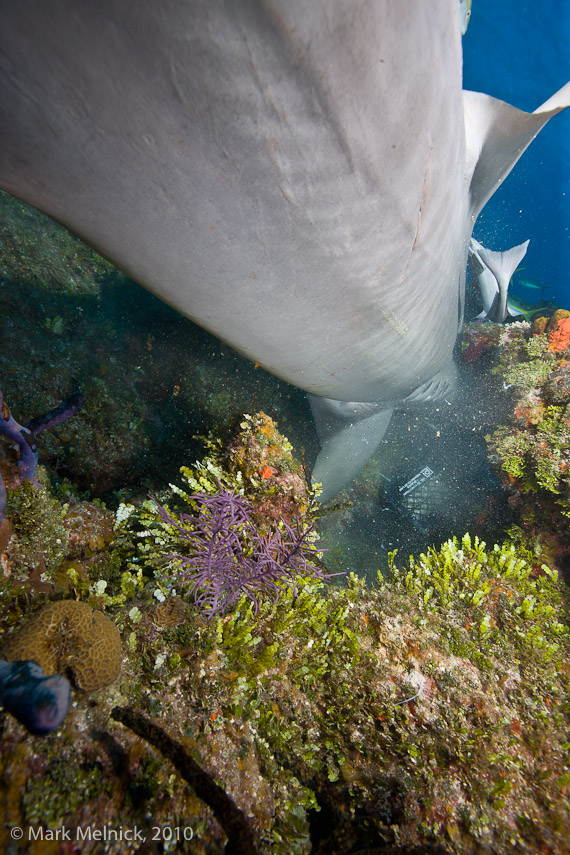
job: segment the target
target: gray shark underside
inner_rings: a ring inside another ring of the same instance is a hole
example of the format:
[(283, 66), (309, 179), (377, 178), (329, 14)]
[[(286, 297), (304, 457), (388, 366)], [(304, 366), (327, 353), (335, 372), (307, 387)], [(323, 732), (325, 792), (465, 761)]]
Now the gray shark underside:
[(461, 92), (461, 41), (456, 0), (413, 4), (395, 0), (364, 0), (357, 4), (336, 0), (233, 0), (163, 0), (76, 2), (69, 0), (0, 0), (0, 186), (60, 221), (147, 288), (267, 370), (310, 393), (322, 447), (312, 476), (324, 485), (323, 499), (328, 499), (355, 474), (381, 440), (393, 408), (448, 387), (452, 351), (462, 317), (467, 249), (476, 215), (546, 121), (569, 103), (568, 87), (531, 115), (479, 94)]

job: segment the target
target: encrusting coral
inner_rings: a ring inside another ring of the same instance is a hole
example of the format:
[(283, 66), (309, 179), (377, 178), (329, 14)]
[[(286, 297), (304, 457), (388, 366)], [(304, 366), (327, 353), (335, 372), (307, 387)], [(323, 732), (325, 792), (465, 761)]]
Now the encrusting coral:
[(73, 557), (80, 556), (89, 556), (102, 549), (113, 541), (114, 535), (113, 525), (114, 521), (114, 515), (99, 504), (92, 502), (71, 502), (68, 507), (63, 522), (68, 535), (68, 554)]
[[(568, 340), (565, 331), (570, 320), (570, 312), (559, 310), (549, 319), (539, 317), (532, 327), (526, 322), (514, 323), (505, 328), (501, 337), (495, 371), (503, 377), (505, 388), (513, 398), (512, 423), (499, 426), (488, 439), (491, 462), (500, 464), (499, 473), (503, 482), (511, 491), (517, 492), (522, 502), (527, 506), (522, 515), (535, 517), (540, 508), (548, 508), (549, 524), (561, 527), (554, 517), (570, 514), (570, 384)], [(534, 508), (523, 497), (541, 496), (541, 503), (533, 502)]]
[(228, 472), (242, 484), (246, 496), (253, 504), (257, 522), (262, 528), (282, 519), (289, 523), (296, 517), (305, 515), (309, 510), (311, 498), (304, 472), (292, 453), (292, 447), (288, 441), (277, 429), (275, 422), (262, 411), (253, 416), (246, 414), (240, 425), (240, 431), (229, 444), (226, 455)]
[[(149, 841), (159, 826), (182, 836), (158, 844), (186, 855), (221, 855), (232, 832), (223, 803), (211, 800), (212, 782), (226, 795), (225, 804), (262, 855), (301, 855), (356, 851), (421, 852), (431, 855), (535, 853), (541, 851), (570, 855), (568, 705), (570, 641), (565, 610), (567, 594), (547, 560), (534, 555), (522, 536), (490, 549), (474, 536), (454, 539), (411, 560), (391, 563), (392, 575), (372, 587), (352, 573), (346, 586), (328, 585), (305, 574), (295, 578), (296, 591), (284, 584), (278, 597), (260, 591), (257, 605), (245, 595), (221, 614), (205, 615), (178, 581), (173, 591), (168, 555), (195, 553), (148, 500), (140, 508), (122, 503), (115, 516), (114, 541), (92, 544), (101, 550), (85, 584), (73, 586), (89, 603), (55, 602), (46, 609), (81, 609), (98, 626), (90, 606), (101, 601), (124, 633), (126, 665), (113, 688), (94, 699), (77, 692), (65, 727), (38, 742), (6, 715), (0, 759), (0, 846), (23, 855), (27, 841), (11, 846), (9, 828), (40, 824), (55, 835), (61, 828), (139, 827)], [(296, 495), (302, 532), (312, 527), (310, 502), (288, 477), (301, 471), (287, 468), (283, 437), (260, 415), (243, 420), (245, 436), (230, 443), (246, 466), (233, 469), (234, 457), (213, 439), (202, 462), (184, 470), (184, 486), (157, 493), (173, 519), (179, 510), (200, 517), (200, 495), (213, 500), (224, 491), (237, 491), (255, 508), (268, 504), (274, 520)], [(70, 622), (54, 621), (66, 659), (60, 667), (69, 667)], [(83, 851), (97, 855), (112, 851), (104, 840), (91, 840)], [(8, 649), (13, 642), (7, 623), (0, 623)], [(311, 548), (306, 565), (319, 560)], [(527, 353), (526, 333), (519, 346)]]
[[(570, 311), (559, 308), (548, 321), (544, 330), (549, 338), (549, 350), (559, 352), (564, 351), (570, 343)], [(541, 324), (542, 318), (538, 318), (533, 326), (533, 330), (535, 334), (541, 330)]]
[(38, 663), (47, 676), (70, 669), (77, 686), (86, 691), (92, 691), (111, 684), (118, 677), (121, 663), (121, 643), (119, 631), (114, 623), (100, 611), (95, 611), (86, 603), (70, 600), (63, 600), (46, 605), (37, 615), (4, 643), (4, 655), (9, 662), (32, 659)]

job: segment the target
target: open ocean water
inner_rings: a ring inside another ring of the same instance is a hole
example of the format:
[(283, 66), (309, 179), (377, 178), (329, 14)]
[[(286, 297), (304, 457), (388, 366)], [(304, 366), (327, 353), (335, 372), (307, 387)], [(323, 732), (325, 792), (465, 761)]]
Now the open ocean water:
[[(525, 269), (521, 274), (551, 288), (555, 301), (564, 307), (570, 305), (570, 114), (567, 110), (544, 128), (479, 216), (474, 232), (476, 238), (491, 249), (503, 250), (530, 238), (530, 245), (522, 264)], [(468, 29), (463, 38), (464, 66), (463, 88), (486, 93), (527, 111), (533, 111), (570, 79), (570, 3), (549, 0), (539, 3), (528, 0), (473, 0), (472, 13)]]

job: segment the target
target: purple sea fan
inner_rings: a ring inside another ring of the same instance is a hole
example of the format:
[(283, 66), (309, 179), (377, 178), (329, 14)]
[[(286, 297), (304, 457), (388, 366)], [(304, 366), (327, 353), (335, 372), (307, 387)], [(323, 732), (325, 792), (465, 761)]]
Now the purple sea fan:
[(178, 535), (189, 544), (191, 554), (187, 556), (173, 554), (167, 557), (180, 561), (176, 578), (187, 584), (197, 606), (210, 616), (217, 612), (225, 612), (246, 594), (258, 609), (257, 595), (262, 592), (271, 592), (277, 601), (284, 585), (297, 593), (296, 577), (303, 576), (326, 581), (336, 574), (328, 574), (309, 561), (321, 551), (309, 540), (313, 527), (303, 530), (298, 520), (293, 527), (281, 519), (281, 528), (275, 527), (270, 534), (260, 534), (251, 519), (252, 507), (239, 493), (226, 491), (218, 481), (219, 493), (211, 495), (203, 492), (192, 496), (198, 515), (180, 514), (178, 523), (155, 499), (162, 520), (177, 531)]

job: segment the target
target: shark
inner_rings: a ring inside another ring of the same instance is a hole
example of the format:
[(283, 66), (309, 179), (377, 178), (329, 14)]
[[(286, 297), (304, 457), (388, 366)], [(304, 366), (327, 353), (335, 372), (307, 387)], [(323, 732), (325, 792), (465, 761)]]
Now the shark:
[(321, 501), (328, 501), (352, 479), (382, 441), (394, 409), (446, 395), (454, 379), (453, 349), (462, 324), (468, 244), (479, 212), (547, 121), (570, 104), (570, 83), (529, 114), (486, 95), (462, 90), (461, 27), (457, 0), (405, 3), (400, 0), (232, 0), (155, 0), (79, 2), (72, 0), (0, 0), (0, 187), (58, 220), (136, 281), (268, 371), (307, 392), (321, 446), (311, 477), (322, 486)]

